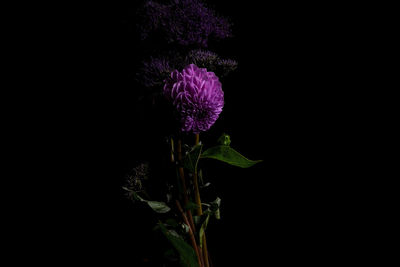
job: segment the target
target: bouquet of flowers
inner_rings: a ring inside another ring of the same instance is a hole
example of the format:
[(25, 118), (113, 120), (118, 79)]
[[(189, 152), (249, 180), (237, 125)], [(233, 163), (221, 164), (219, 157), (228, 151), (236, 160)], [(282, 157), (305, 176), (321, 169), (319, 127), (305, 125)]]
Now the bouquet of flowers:
[(207, 50), (210, 40), (216, 41), (232, 36), (231, 23), (225, 18), (220, 17), (201, 0), (174, 0), (161, 2), (150, 0), (145, 2), (140, 12), (140, 22), (137, 26), (143, 42), (157, 42), (157, 47), (148, 58), (144, 60), (136, 78), (153, 96), (162, 98), (166, 102), (177, 127), (166, 136), (169, 151), (163, 152), (168, 163), (156, 168), (163, 168), (164, 184), (156, 189), (162, 191), (161, 199), (153, 199), (148, 191), (152, 189), (150, 163), (142, 163), (133, 169), (124, 188), (130, 199), (147, 205), (160, 215), (157, 227), (170, 243), (172, 248), (166, 255), (171, 262), (179, 263), (183, 266), (198, 267), (209, 267), (211, 263), (206, 236), (206, 229), (211, 218), (219, 219), (221, 199), (217, 195), (212, 196), (208, 193), (207, 198), (202, 200), (202, 193), (206, 192), (210, 186), (204, 171), (203, 160), (214, 159), (237, 167), (248, 168), (259, 162), (247, 159), (230, 146), (231, 142), (229, 135), (222, 133), (214, 146), (208, 146), (200, 141), (200, 134), (209, 130), (216, 122), (224, 108), (224, 94), (220, 77), (224, 77), (236, 69), (238, 63), (231, 59), (221, 58), (217, 53)]

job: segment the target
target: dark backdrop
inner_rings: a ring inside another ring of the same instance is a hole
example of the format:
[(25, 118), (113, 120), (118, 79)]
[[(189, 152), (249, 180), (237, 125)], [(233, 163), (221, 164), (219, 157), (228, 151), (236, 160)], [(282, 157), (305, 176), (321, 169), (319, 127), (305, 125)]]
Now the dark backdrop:
[[(340, 150), (343, 131), (337, 130), (334, 116), (341, 113), (341, 107), (335, 103), (339, 91), (336, 77), (342, 73), (334, 65), (340, 59), (343, 43), (335, 37), (335, 31), (330, 19), (329, 7), (320, 7), (316, 13), (310, 7), (285, 4), (260, 4), (256, 2), (220, 1), (213, 4), (219, 13), (231, 18), (234, 25), (234, 38), (213, 44), (211, 48), (224, 55), (236, 59), (239, 64), (237, 71), (226, 78), (223, 84), (226, 103), (220, 118), (210, 131), (202, 136), (202, 140), (210, 144), (223, 132), (230, 134), (233, 146), (251, 159), (264, 159), (262, 163), (248, 169), (239, 169), (221, 164), (212, 165), (212, 181), (222, 201), (221, 220), (212, 222), (209, 227), (209, 247), (215, 266), (230, 266), (241, 262), (243, 266), (283, 265), (297, 263), (321, 265), (337, 260), (337, 256), (346, 254), (346, 248), (336, 246), (344, 228), (348, 228), (347, 219), (336, 216), (346, 193), (343, 168), (349, 164), (348, 158), (336, 158), (336, 151)], [(142, 92), (134, 80), (134, 70), (142, 53), (134, 29), (137, 3), (129, 4), (100, 4), (76, 8), (68, 14), (60, 29), (56, 27), (60, 55), (62, 78), (56, 81), (61, 85), (53, 105), (60, 112), (55, 115), (46, 113), (54, 124), (51, 130), (59, 135), (47, 134), (55, 139), (53, 150), (62, 156), (52, 160), (57, 179), (60, 184), (51, 194), (56, 201), (51, 201), (52, 220), (44, 225), (53, 229), (48, 242), (52, 253), (57, 252), (63, 260), (95, 262), (109, 261), (115, 266), (126, 264), (133, 266), (158, 266), (159, 248), (165, 241), (151, 231), (156, 220), (147, 208), (133, 204), (125, 198), (123, 190), (125, 176), (139, 160), (150, 160), (164, 140), (162, 134), (165, 125), (158, 112), (149, 109), (147, 101), (138, 101)], [(59, 250), (57, 244), (72, 244)]]

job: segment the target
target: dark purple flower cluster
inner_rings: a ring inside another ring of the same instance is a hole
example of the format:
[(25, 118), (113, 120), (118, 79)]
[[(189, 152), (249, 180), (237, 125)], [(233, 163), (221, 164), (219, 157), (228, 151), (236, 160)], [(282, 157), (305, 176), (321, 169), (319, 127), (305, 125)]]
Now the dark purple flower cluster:
[(224, 92), (217, 76), (212, 72), (207, 72), (207, 70), (203, 68), (198, 68), (195, 64), (191, 64), (180, 72), (176, 70), (171, 73), (171, 77), (167, 80), (164, 89), (164, 94), (173, 104), (180, 116), (181, 122), (181, 130), (184, 132), (192, 132), (196, 134), (209, 129), (215, 122), (218, 118), (224, 105)]
[(139, 25), (141, 30), (142, 39), (146, 39), (150, 33), (158, 31), (162, 33), (169, 43), (177, 43), (181, 45), (199, 45), (206, 48), (210, 37), (221, 39), (231, 36), (231, 24), (224, 18), (217, 16), (214, 11), (205, 6), (203, 2), (199, 0), (172, 0), (165, 4), (151, 0), (146, 3), (142, 12), (143, 22)]
[(208, 69), (209, 70), (213, 69), (212, 68), (219, 59), (219, 56), (215, 53), (207, 50), (197, 49), (195, 50), (191, 50), (188, 54), (186, 60), (200, 67), (204, 67)]
[(237, 68), (237, 62), (233, 60), (229, 59), (223, 59), (219, 57), (216, 53), (210, 51), (198, 49), (199, 50), (193, 50), (189, 52), (186, 58), (186, 62), (189, 64), (192, 63), (202, 68), (206, 68), (207, 70), (215, 72), (221, 76), (221, 77), (225, 76)]
[(170, 74), (175, 68), (171, 66), (169, 58), (163, 57), (157, 58), (151, 57), (148, 61), (144, 61), (142, 66), (140, 70), (137, 74), (138, 81), (147, 87), (161, 86), (164, 82), (164, 81)]
[(237, 65), (238, 65), (237, 61), (230, 59), (220, 59), (218, 62), (219, 73), (220, 71), (223, 75), (221, 76), (225, 76), (231, 72), (237, 69)]

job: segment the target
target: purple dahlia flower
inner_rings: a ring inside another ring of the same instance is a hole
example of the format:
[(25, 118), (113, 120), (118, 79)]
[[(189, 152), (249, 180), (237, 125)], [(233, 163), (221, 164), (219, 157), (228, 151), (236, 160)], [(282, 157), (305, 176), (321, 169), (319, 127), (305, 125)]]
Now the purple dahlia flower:
[(176, 70), (171, 73), (171, 77), (167, 80), (164, 89), (164, 94), (172, 103), (180, 115), (180, 117), (182, 124), (181, 131), (188, 132), (199, 133), (203, 131), (207, 131), (215, 122), (218, 118), (224, 105), (224, 93), (218, 78), (213, 72), (209, 72), (204, 68), (198, 68), (195, 64), (191, 64), (180, 72)]

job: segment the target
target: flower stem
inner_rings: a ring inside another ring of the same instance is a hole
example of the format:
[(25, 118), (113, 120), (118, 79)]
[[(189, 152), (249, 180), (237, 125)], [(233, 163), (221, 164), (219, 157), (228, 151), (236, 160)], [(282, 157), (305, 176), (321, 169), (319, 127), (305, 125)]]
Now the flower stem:
[(174, 155), (175, 151), (174, 140), (171, 136), (170, 141), (171, 149), (170, 160), (173, 164), (175, 161), (175, 157)]
[[(198, 183), (198, 174), (196, 169), (193, 175), (194, 175), (194, 181), (195, 193), (195, 197), (196, 203), (198, 207), (197, 208), (197, 215), (202, 215), (202, 208), (200, 195)], [(196, 134), (195, 137), (195, 145), (198, 145), (199, 143), (199, 134)]]
[(199, 215), (199, 216), (203, 214), (202, 208), (200, 195), (198, 183), (198, 175), (196, 171), (194, 174), (194, 181), (195, 193), (195, 197), (196, 203), (198, 207), (197, 208), (197, 215)]
[[(179, 173), (182, 183), (184, 199), (185, 206), (187, 206), (188, 202), (189, 202), (187, 194), (187, 190), (184, 172), (184, 170), (182, 166), (182, 142), (179, 138), (178, 143), (178, 155), (179, 165), (178, 169)], [(190, 225), (189, 225), (193, 230), (195, 233), (195, 227), (193, 219), (193, 217), (190, 210), (187, 210), (187, 212), (189, 219)]]
[[(201, 201), (199, 188), (198, 183), (198, 175), (197, 170), (195, 170), (193, 178), (194, 178), (195, 196), (197, 207), (197, 215), (200, 216), (203, 214)], [(202, 242), (203, 244), (203, 248), (202, 246), (203, 251), (204, 261), (206, 267), (209, 267), (209, 259), (207, 246), (205, 233), (204, 233)], [(199, 134), (196, 134), (195, 137), (195, 145), (198, 145), (199, 143)]]
[(203, 266), (201, 256), (200, 258), (200, 253), (201, 253), (197, 245), (194, 235), (194, 233), (190, 225), (189, 221), (180, 204), (178, 200), (176, 200), (176, 204), (185, 222), (189, 227), (189, 234), (191, 239), (192, 245), (196, 254), (198, 260), (199, 266)]

